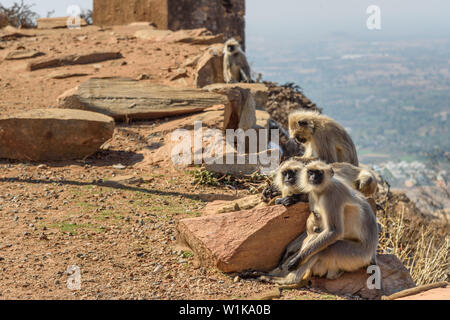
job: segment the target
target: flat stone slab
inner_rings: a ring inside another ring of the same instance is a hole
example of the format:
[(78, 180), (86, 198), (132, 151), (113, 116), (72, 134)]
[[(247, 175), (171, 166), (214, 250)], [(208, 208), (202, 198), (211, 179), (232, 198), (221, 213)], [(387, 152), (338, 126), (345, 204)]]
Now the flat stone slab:
[(415, 287), (415, 284), (409, 272), (399, 259), (394, 255), (378, 255), (378, 265), (380, 268), (382, 279), (383, 292), (375, 289), (369, 289), (367, 286), (367, 281), (370, 276), (365, 269), (349, 273), (348, 272), (344, 273), (341, 277), (335, 280), (329, 280), (325, 278), (318, 278), (316, 277), (311, 279), (311, 286), (338, 295), (356, 295), (366, 299), (380, 299), (382, 295), (390, 295), (403, 290)]
[(213, 266), (224, 272), (241, 272), (247, 270), (254, 270), (269, 271), (276, 267), (287, 245), (306, 230), (306, 221), (310, 213), (308, 203), (299, 203), (291, 207), (277, 206), (263, 207), (245, 211), (241, 211), (181, 220), (177, 225), (180, 240), (188, 245), (204, 265)]
[[(50, 18), (41, 18), (37, 19), (37, 28), (40, 29), (50, 29), (63, 28), (67, 28), (67, 23), (69, 19), (72, 19), (69, 17), (54, 17)], [(80, 27), (83, 26), (87, 26), (87, 22), (82, 18), (81, 17), (79, 21), (80, 23)]]
[(66, 55), (58, 57), (50, 58), (46, 58), (35, 61), (30, 62), (27, 66), (27, 71), (33, 71), (41, 69), (54, 68), (69, 65), (81, 65), (102, 62), (102, 61), (118, 59), (122, 58), (122, 54), (119, 52), (90, 52), (92, 53), (80, 54)]
[(37, 109), (20, 114), (0, 117), (0, 158), (30, 161), (39, 161), (62, 160), (83, 159), (98, 151), (101, 146), (108, 140), (112, 138), (114, 130), (114, 120), (104, 115), (85, 111), (61, 109)]
[(139, 81), (133, 79), (123, 78), (115, 78), (97, 79), (93, 78), (80, 85), (78, 89), (71, 91), (59, 98), (59, 107), (66, 108), (73, 108), (92, 111), (102, 113), (112, 117), (118, 121), (137, 119), (141, 120), (163, 118), (168, 116), (172, 116), (192, 113), (202, 111), (214, 105), (223, 105), (228, 104), (228, 100), (226, 96), (193, 88), (177, 88)]
[(18, 60), (34, 58), (45, 55), (45, 53), (35, 50), (15, 50), (10, 52), (6, 55), (5, 60)]

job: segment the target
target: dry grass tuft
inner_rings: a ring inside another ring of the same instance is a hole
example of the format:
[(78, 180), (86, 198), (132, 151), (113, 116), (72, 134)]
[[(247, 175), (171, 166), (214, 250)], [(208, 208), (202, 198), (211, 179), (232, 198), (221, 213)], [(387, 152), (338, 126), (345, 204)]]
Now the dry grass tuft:
[(402, 194), (397, 194), (387, 191), (381, 199), (381, 210), (378, 210), (377, 216), (383, 230), (380, 235), (379, 253), (394, 254), (401, 260), (410, 272), (417, 285), (421, 285), (445, 281), (449, 280), (450, 266), (448, 254), (450, 246), (449, 229), (448, 224), (436, 221), (422, 215), (413, 204)]

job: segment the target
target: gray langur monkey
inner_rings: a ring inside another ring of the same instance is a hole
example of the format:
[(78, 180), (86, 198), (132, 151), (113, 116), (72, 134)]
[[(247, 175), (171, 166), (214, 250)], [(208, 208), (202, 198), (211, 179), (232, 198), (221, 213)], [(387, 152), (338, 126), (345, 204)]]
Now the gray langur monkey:
[[(346, 162), (358, 167), (359, 163), (355, 146), (350, 136), (342, 126), (332, 119), (315, 111), (297, 111), (289, 114), (289, 130), (290, 138), (287, 144), (287, 150), (291, 150), (289, 156), (303, 156), (307, 158), (315, 157), (327, 163)], [(306, 150), (302, 153), (302, 145), (306, 146)]]
[(248, 62), (244, 53), (241, 49), (239, 42), (232, 38), (225, 43), (224, 48), (224, 54), (223, 69), (224, 81), (227, 83), (232, 83), (245, 82), (249, 83), (253, 82), (251, 78), (251, 73), (250, 68)]
[(361, 193), (354, 190), (338, 177), (335, 176), (331, 166), (320, 161), (314, 161), (304, 167), (301, 174), (300, 189), (308, 193), (310, 206), (312, 213), (308, 219), (313, 219), (307, 226), (307, 232), (301, 236), (301, 241), (289, 246), (286, 252), (281, 265), (270, 273), (257, 273), (260, 280), (283, 285), (290, 285), (297, 284), (311, 276), (325, 276), (329, 279), (336, 279), (344, 272), (351, 272), (372, 264), (376, 264), (376, 251), (378, 244), (378, 229), (375, 216), (370, 205)]
[[(305, 201), (304, 191), (300, 189), (302, 184), (300, 184), (302, 171), (307, 164), (312, 162), (317, 159), (308, 159), (300, 157), (293, 157), (282, 163), (276, 172), (274, 180), (274, 185), (281, 193), (281, 197), (275, 201), (275, 204), (282, 204), (286, 206), (289, 206), (301, 201)], [(332, 163), (330, 165), (336, 176), (345, 182), (354, 189), (361, 192), (367, 197), (371, 197), (376, 193), (378, 186), (376, 175), (373, 171), (366, 167), (356, 167), (348, 163)]]

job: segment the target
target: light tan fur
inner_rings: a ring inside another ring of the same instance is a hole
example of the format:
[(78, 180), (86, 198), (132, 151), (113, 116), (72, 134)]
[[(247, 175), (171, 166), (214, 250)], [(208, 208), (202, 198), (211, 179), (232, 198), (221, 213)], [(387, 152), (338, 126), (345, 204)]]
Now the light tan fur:
[(335, 173), (335, 175), (343, 180), (350, 186), (354, 189), (362, 193), (366, 197), (372, 197), (376, 193), (378, 189), (378, 185), (377, 178), (375, 172), (366, 166), (360, 165), (358, 168), (348, 163), (340, 162), (342, 163), (334, 163), (330, 164)]
[(351, 138), (344, 128), (334, 120), (315, 111), (297, 111), (289, 115), (289, 131), (291, 139), (295, 139), (298, 144), (304, 143), (306, 150), (304, 156), (308, 158), (312, 157), (316, 157), (327, 163), (344, 162), (358, 166), (359, 163), (355, 146)]
[[(280, 266), (268, 274), (261, 276), (260, 280), (267, 281), (283, 285), (296, 284), (310, 275), (325, 276), (330, 279), (336, 279), (345, 271), (355, 271), (372, 263), (376, 263), (376, 250), (378, 243), (378, 230), (375, 216), (369, 204), (362, 194), (352, 189), (340, 177), (335, 177), (331, 166), (319, 161), (316, 161), (306, 165), (301, 174), (300, 189), (309, 193), (309, 200), (312, 213), (308, 219), (307, 226), (307, 232), (303, 234), (289, 246)], [(323, 173), (318, 181), (314, 181), (314, 172)]]
[(245, 55), (241, 49), (239, 42), (233, 38), (231, 38), (225, 43), (224, 48), (224, 56), (223, 71), (224, 79), (226, 83), (252, 82), (250, 68), (247, 60)]

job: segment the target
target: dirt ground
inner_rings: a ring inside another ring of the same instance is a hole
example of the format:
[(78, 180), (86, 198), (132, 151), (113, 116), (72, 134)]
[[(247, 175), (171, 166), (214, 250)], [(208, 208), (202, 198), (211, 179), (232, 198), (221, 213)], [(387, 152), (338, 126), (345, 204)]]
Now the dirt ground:
[[(191, 252), (180, 250), (177, 246), (175, 222), (182, 217), (196, 216), (209, 200), (230, 199), (250, 194), (247, 189), (233, 190), (227, 187), (192, 186), (193, 177), (188, 171), (196, 168), (176, 169), (168, 161), (146, 166), (141, 150), (151, 150), (160, 137), (151, 132), (161, 121), (117, 125), (113, 139), (104, 150), (83, 161), (40, 163), (23, 163), (0, 159), (0, 299), (238, 299), (253, 298), (273, 289), (272, 285), (234, 279), (234, 275), (224, 274), (214, 269), (201, 267)], [(118, 27), (103, 29), (91, 26), (77, 30), (27, 30), (33, 37), (0, 42), (0, 58), (13, 49), (35, 49), (46, 53), (46, 57), (95, 51), (120, 51), (125, 58), (88, 65), (64, 67), (27, 72), (25, 66), (32, 59), (0, 62), (0, 115), (9, 114), (31, 109), (55, 106), (58, 95), (92, 77), (124, 76), (136, 78), (143, 74), (151, 81), (178, 86), (193, 84), (192, 70), (188, 70), (189, 77), (175, 83), (168, 80), (184, 61), (201, 53), (206, 47), (183, 44), (173, 44), (136, 39), (132, 36), (138, 27)], [(311, 290), (294, 290), (283, 293), (282, 299), (342, 299), (350, 297), (339, 297)], [(67, 287), (67, 267), (77, 265), (81, 272), (81, 290), (70, 291)], [(133, 175), (138, 181), (125, 187), (105, 186), (102, 182), (112, 177)], [(64, 79), (50, 79), (54, 71), (85, 73), (89, 75)]]

